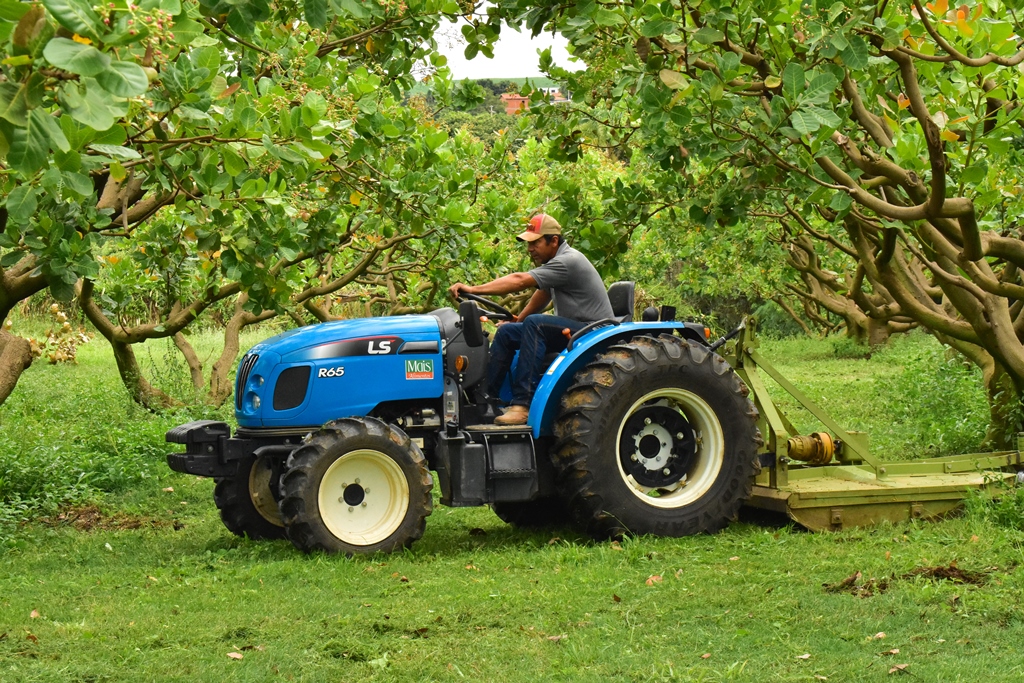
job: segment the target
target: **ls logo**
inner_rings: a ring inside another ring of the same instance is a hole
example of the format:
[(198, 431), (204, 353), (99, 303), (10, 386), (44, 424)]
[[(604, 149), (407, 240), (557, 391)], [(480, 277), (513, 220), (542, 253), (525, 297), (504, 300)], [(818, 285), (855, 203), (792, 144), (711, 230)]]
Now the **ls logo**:
[(370, 340), (368, 347), (368, 354), (373, 355), (383, 355), (390, 354), (392, 350), (391, 348), (392, 340), (386, 340), (380, 341)]

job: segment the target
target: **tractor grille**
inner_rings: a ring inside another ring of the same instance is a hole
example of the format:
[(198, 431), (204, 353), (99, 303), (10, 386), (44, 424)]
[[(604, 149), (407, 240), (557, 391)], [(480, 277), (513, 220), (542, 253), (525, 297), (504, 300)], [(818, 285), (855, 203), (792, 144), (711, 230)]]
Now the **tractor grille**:
[(241, 410), (244, 388), (246, 383), (253, 368), (259, 357), (259, 354), (247, 354), (240, 363), (237, 375), (236, 390), (236, 408)]

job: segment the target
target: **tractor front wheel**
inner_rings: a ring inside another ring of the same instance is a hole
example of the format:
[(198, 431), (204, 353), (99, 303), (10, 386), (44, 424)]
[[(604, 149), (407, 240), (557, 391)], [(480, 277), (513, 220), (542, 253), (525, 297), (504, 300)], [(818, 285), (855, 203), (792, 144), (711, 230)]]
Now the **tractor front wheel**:
[(238, 473), (234, 477), (218, 478), (215, 483), (214, 500), (226, 529), (239, 536), (246, 536), (254, 540), (273, 540), (285, 538), (285, 531), (275, 494), (280, 473), (279, 462), (265, 456), (260, 457), (250, 456), (239, 463)]
[(682, 536), (721, 530), (734, 518), (751, 491), (761, 437), (756, 426), (757, 410), (746, 397), (746, 388), (724, 360), (701, 345), (664, 334), (658, 338), (640, 337), (611, 347), (577, 374), (574, 383), (563, 395), (556, 433), (555, 461), (563, 491), (576, 520), (595, 537), (619, 536), (625, 533)]
[(332, 553), (363, 554), (395, 551), (408, 546), (423, 535), (427, 518), (432, 509), (431, 493), (432, 479), (421, 450), (398, 428), (373, 418), (345, 418), (328, 423), (304, 442), (289, 458), (281, 480), (282, 496), (280, 507), (288, 538), (302, 551), (321, 550)]

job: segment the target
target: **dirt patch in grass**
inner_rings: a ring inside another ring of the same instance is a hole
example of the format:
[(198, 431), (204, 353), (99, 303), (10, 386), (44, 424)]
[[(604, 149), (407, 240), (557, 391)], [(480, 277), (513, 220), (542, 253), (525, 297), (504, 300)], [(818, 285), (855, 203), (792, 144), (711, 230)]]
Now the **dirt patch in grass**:
[(826, 593), (846, 593), (864, 598), (883, 593), (896, 581), (907, 580), (920, 577), (936, 581), (949, 581), (960, 584), (983, 585), (987, 582), (989, 573), (995, 568), (978, 571), (963, 570), (956, 566), (956, 562), (952, 562), (947, 566), (919, 567), (898, 577), (894, 575), (881, 579), (869, 578), (865, 581), (861, 572), (857, 571), (839, 582), (822, 584)]
[(938, 581), (946, 580), (958, 583), (977, 585), (984, 585), (987, 581), (990, 570), (974, 571), (964, 570), (957, 567), (956, 562), (952, 562), (949, 566), (923, 567), (915, 569), (903, 575), (901, 579), (910, 579), (918, 576)]
[(165, 528), (171, 526), (176, 530), (182, 528), (181, 522), (136, 516), (118, 512), (111, 514), (104, 513), (97, 505), (87, 505), (70, 507), (60, 511), (57, 515), (39, 520), (45, 525), (52, 527), (71, 526), (80, 531), (109, 530), (132, 530), (148, 528)]

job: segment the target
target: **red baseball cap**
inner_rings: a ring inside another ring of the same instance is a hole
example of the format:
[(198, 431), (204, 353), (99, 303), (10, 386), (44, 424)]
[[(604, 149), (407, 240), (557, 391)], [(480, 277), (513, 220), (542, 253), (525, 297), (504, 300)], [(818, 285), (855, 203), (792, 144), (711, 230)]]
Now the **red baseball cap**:
[(561, 226), (554, 218), (549, 215), (540, 213), (535, 215), (529, 219), (529, 228), (524, 232), (517, 235), (517, 239), (521, 241), (533, 242), (543, 236), (550, 235), (561, 235)]

